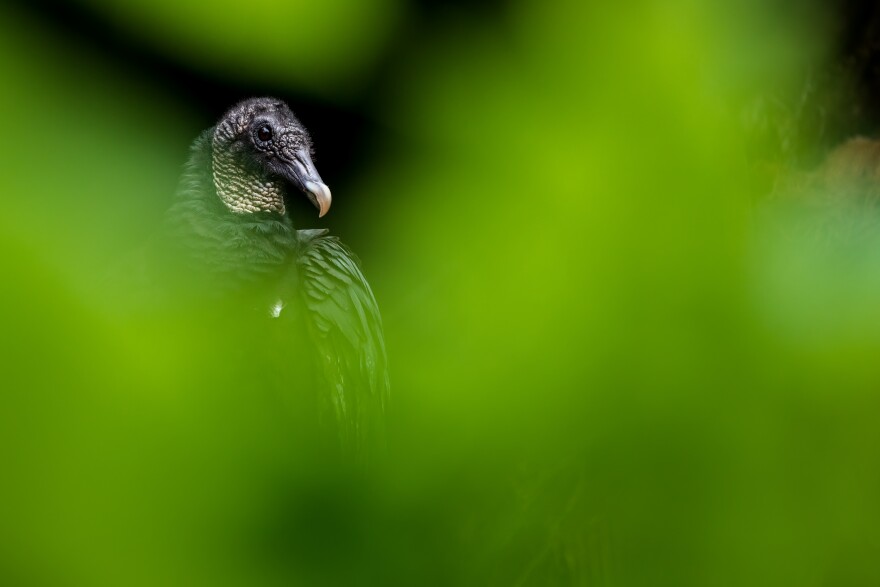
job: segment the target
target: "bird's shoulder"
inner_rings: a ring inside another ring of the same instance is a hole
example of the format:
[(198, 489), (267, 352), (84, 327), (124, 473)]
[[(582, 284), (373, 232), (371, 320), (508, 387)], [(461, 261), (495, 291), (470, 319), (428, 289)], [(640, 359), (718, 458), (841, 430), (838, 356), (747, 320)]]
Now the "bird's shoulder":
[(343, 334), (355, 344), (361, 341), (356, 338), (370, 335), (381, 336), (381, 319), (375, 297), (361, 269), (360, 259), (337, 237), (330, 235), (325, 230), (315, 231), (299, 231), (300, 249), (296, 262), (301, 283), (300, 288), (306, 304), (314, 314), (315, 324), (322, 333), (334, 328), (343, 330)]

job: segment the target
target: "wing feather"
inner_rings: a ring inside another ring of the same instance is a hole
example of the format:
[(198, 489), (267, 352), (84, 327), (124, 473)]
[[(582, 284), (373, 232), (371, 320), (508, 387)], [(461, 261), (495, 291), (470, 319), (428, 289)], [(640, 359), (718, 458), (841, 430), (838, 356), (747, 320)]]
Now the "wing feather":
[(384, 414), (389, 392), (387, 361), (381, 317), (375, 298), (354, 254), (335, 237), (321, 236), (306, 241), (298, 260), (302, 282), (303, 300), (308, 310), (307, 319), (319, 359), (320, 369), (330, 391), (329, 402), (342, 430), (343, 442), (364, 449), (381, 440)]

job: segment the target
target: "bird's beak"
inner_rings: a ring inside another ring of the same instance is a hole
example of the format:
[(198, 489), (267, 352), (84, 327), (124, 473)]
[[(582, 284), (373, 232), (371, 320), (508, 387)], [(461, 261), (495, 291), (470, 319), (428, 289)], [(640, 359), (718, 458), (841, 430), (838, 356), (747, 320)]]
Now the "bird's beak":
[(304, 148), (296, 150), (294, 162), (288, 164), (289, 180), (302, 190), (313, 204), (318, 208), (319, 217), (323, 217), (328, 211), (331, 205), (331, 192), (318, 173), (311, 159), (308, 149)]

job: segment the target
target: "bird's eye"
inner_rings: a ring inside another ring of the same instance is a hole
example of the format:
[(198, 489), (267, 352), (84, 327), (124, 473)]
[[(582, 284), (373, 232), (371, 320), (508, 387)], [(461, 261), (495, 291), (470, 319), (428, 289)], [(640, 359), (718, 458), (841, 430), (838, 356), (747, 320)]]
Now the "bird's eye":
[(268, 125), (263, 125), (258, 129), (256, 134), (258, 139), (263, 142), (267, 142), (272, 139), (273, 135), (272, 130)]

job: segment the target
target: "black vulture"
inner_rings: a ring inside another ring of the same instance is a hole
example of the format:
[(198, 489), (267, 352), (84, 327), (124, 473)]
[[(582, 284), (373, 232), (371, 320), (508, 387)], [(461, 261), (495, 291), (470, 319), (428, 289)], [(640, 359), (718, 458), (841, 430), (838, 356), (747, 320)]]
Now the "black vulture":
[(167, 212), (162, 230), (145, 250), (161, 250), (162, 254), (145, 254), (147, 281), (174, 282), (177, 288), (162, 287), (164, 295), (204, 313), (208, 306), (217, 320), (243, 320), (258, 324), (262, 338), (271, 331), (271, 339), (255, 343), (265, 347), (283, 380), (277, 385), (302, 396), (293, 402), (297, 410), (317, 408), (316, 414), (298, 414), (301, 422), (314, 417), (330, 427), (343, 446), (362, 454), (379, 439), (389, 390), (382, 322), (374, 296), (352, 251), (326, 230), (296, 230), (289, 199), (305, 195), (323, 217), (331, 206), (331, 193), (313, 165), (311, 137), (289, 107), (280, 100), (265, 97), (244, 100), (227, 111), (215, 126), (203, 132), (193, 144), (176, 199)]

